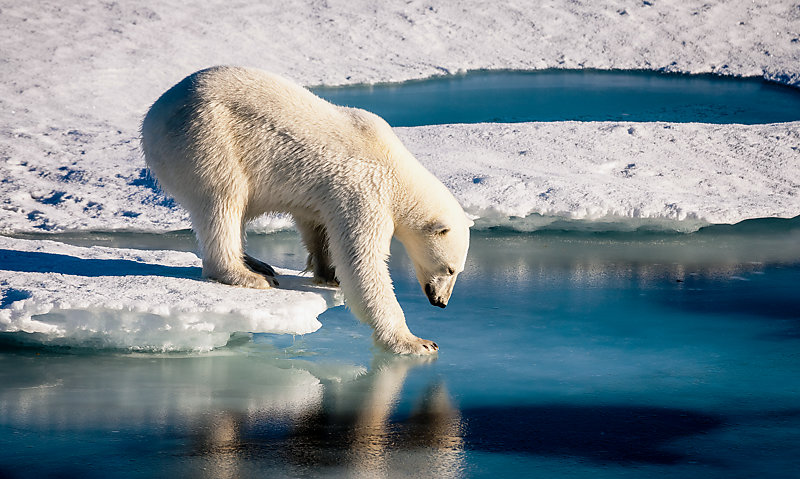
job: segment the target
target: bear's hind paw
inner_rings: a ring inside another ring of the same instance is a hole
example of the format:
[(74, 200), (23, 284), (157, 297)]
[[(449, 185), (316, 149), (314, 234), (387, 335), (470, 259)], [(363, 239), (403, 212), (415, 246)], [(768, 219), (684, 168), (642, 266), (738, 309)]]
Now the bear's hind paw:
[(314, 277), (312, 280), (313, 283), (317, 285), (336, 288), (340, 287), (340, 282), (335, 278), (331, 279), (327, 279), (318, 277)]
[(268, 289), (279, 286), (278, 281), (273, 277), (256, 273), (249, 270), (239, 272), (210, 276), (209, 278), (218, 282), (234, 286), (261, 289)]

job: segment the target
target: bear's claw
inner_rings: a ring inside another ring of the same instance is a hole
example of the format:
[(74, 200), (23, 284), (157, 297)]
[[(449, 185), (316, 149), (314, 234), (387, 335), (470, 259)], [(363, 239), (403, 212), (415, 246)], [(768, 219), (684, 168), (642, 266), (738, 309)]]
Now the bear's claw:
[(275, 277), (276, 273), (274, 269), (269, 265), (245, 253), (243, 259), (248, 268), (255, 272), (268, 276)]

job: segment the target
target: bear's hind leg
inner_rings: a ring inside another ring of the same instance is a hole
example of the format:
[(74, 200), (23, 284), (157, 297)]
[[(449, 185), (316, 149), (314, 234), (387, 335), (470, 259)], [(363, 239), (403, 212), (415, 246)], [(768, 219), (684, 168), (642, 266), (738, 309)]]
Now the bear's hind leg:
[[(203, 276), (226, 284), (244, 287), (266, 289), (279, 285), (273, 276), (266, 276), (248, 267), (247, 258), (253, 259), (245, 254), (243, 248), (243, 201), (238, 201), (234, 198), (229, 198), (224, 201), (219, 201), (200, 214), (192, 213), (193, 226), (200, 242), (203, 255)], [(272, 270), (269, 266), (259, 261), (260, 264)]]
[(307, 261), (306, 270), (312, 272), (314, 276), (314, 282), (334, 286), (338, 286), (339, 282), (336, 276), (336, 272), (330, 258), (328, 236), (324, 226), (301, 220), (297, 220), (298, 231), (300, 231), (303, 242), (309, 253)]

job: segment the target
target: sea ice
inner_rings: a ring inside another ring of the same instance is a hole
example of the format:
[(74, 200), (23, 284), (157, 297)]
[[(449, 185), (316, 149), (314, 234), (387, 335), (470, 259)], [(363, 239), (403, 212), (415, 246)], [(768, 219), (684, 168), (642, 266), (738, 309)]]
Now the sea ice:
[(302, 334), (316, 331), (321, 325), (316, 317), (329, 307), (342, 303), (336, 289), (313, 286), (308, 278), (294, 271), (278, 269), (281, 288), (266, 290), (238, 288), (202, 280), (200, 259), (192, 253), (171, 251), (152, 251), (98, 247), (78, 247), (52, 241), (15, 239), (0, 236), (0, 330), (38, 343), (151, 350), (206, 350), (225, 345), (233, 332), (260, 332)]

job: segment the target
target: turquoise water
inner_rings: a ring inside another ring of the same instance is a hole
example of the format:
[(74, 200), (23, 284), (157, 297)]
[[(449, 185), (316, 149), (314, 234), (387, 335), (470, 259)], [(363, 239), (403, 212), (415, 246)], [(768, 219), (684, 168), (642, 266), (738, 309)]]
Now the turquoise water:
[[(396, 289), (412, 331), (441, 345), (440, 357), (432, 360), (388, 356), (371, 347), (370, 331), (341, 306), (321, 315), (322, 330), (306, 336), (244, 335), (223, 350), (203, 355), (165, 355), (20, 348), (6, 341), (0, 353), (0, 477), (315, 477), (319, 476), (452, 477), (791, 477), (800, 465), (800, 295), (800, 224), (795, 221), (755, 221), (733, 227), (714, 227), (692, 234), (627, 234), (475, 232), (467, 266), (446, 309), (431, 307), (421, 292), (402, 248), (394, 244), (391, 267)], [(188, 231), (167, 236), (127, 234), (77, 234), (55, 237), (68, 242), (133, 247), (194, 249), (194, 241)], [(249, 237), (250, 253), (289, 267), (301, 267), (305, 255), (294, 232)]]
[(319, 87), (312, 90), (336, 104), (363, 108), (380, 115), (393, 126), (410, 126), (455, 123), (549, 121), (575, 120), (582, 121), (653, 121), (760, 124), (800, 120), (800, 90), (756, 79), (738, 79), (709, 75), (682, 75), (645, 72), (575, 70), (547, 70), (538, 72), (516, 71), (484, 71), (395, 84), (343, 87)]

